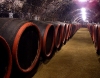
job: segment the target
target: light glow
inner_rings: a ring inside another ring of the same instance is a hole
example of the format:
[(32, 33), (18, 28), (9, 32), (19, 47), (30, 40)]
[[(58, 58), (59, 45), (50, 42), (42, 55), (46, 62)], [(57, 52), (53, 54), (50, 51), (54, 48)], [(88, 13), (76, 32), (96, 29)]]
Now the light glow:
[(79, 2), (87, 2), (87, 0), (79, 0)]
[(85, 8), (81, 8), (81, 12), (83, 21), (87, 20), (86, 19), (86, 9)]

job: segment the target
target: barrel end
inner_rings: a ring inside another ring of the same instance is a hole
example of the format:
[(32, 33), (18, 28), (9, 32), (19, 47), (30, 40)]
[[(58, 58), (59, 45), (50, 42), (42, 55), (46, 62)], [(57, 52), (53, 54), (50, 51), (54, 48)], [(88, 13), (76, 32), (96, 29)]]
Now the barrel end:
[(97, 55), (99, 55), (100, 57), (100, 49), (96, 49), (98, 50), (96, 51)]

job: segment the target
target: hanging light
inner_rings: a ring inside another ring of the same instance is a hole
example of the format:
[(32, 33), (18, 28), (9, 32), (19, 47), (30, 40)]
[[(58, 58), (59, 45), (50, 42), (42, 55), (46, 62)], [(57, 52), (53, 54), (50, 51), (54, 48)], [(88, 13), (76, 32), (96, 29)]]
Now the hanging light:
[(79, 2), (87, 2), (87, 0), (79, 0)]
[(83, 21), (86, 21), (86, 9), (85, 8), (81, 8), (81, 12)]

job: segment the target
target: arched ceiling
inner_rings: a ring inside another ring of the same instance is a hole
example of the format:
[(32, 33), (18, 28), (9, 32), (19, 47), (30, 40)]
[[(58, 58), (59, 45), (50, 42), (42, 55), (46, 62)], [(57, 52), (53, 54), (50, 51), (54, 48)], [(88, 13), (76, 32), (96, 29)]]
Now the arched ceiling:
[[(75, 21), (77, 22), (81, 21), (82, 23), (82, 20), (80, 12), (80, 8), (84, 7), (87, 8), (87, 17), (88, 21), (93, 22), (99, 22), (100, 20), (100, 0), (88, 0), (88, 1), (83, 3), (78, 1), (79, 0), (0, 0), (0, 10), (1, 14), (2, 12), (6, 13), (4, 12), (8, 13), (12, 11), (13, 13), (17, 13), (18, 16), (22, 18), (22, 17), (25, 18), (30, 19), (34, 19), (34, 17), (38, 17), (41, 20), (45, 20), (54, 21), (58, 20), (59, 21), (67, 21), (71, 22)], [(29, 14), (30, 12), (30, 16), (29, 18)]]

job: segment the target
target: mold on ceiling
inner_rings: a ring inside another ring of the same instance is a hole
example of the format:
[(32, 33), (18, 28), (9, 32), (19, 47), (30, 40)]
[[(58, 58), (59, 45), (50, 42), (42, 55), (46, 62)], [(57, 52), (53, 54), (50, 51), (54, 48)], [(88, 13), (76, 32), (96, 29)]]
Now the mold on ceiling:
[(87, 8), (87, 20), (90, 22), (96, 22), (96, 23), (100, 21), (100, 9), (99, 11), (100, 5), (100, 0), (87, 0), (87, 2), (81, 3), (83, 2), (79, 2), (79, 0), (0, 0), (0, 17), (8, 17), (10, 12), (14, 13), (14, 18), (29, 19), (34, 19), (46, 21), (57, 21), (55, 20), (60, 21), (71, 22), (75, 21), (73, 22), (81, 22), (83, 21), (81, 17), (80, 10), (83, 7)]

